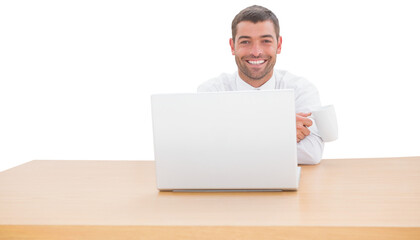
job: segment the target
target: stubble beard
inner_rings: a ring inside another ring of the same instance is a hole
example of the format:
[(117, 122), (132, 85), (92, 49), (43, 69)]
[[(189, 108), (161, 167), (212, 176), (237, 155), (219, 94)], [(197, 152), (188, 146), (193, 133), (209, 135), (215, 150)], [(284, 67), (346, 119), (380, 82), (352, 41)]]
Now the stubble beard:
[(267, 60), (266, 65), (262, 70), (257, 72), (252, 70), (247, 64), (245, 60), (243, 59), (247, 57), (242, 57), (241, 59), (237, 56), (235, 56), (235, 60), (237, 64), (239, 71), (242, 73), (251, 80), (257, 81), (262, 79), (272, 72), (273, 69), (276, 61), (276, 59), (269, 57)]

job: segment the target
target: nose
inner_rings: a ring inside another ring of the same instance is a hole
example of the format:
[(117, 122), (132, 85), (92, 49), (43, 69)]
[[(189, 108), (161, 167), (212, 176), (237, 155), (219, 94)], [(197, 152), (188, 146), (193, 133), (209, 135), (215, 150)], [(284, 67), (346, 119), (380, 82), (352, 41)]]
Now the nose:
[(251, 50), (250, 54), (255, 57), (259, 57), (262, 53), (262, 49), (259, 43), (253, 43), (250, 50)]

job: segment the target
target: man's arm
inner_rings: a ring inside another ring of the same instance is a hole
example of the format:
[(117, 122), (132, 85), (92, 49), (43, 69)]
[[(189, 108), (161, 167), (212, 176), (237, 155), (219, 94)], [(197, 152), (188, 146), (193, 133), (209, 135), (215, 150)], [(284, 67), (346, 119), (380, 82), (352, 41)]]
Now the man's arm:
[(311, 113), (297, 113), (296, 116), (296, 132), (297, 144), (307, 136), (310, 135), (310, 130), (307, 128), (311, 126), (312, 126), (313, 123), (311, 119), (310, 119), (307, 117), (311, 115)]
[(297, 153), (298, 163), (301, 164), (317, 164), (321, 162), (324, 145), (324, 144), (321, 139), (317, 136), (313, 134), (308, 135), (310, 136), (305, 137), (305, 139), (301, 141), (297, 144)]
[(316, 134), (317, 130), (315, 123), (311, 119), (307, 118), (312, 114), (310, 113), (297, 113), (296, 116), (296, 128), (297, 134), (296, 132), (297, 144), (297, 156), (299, 164), (317, 164), (321, 161), (322, 157), (323, 150), (324, 144), (321, 138)]
[(286, 73), (283, 79), (285, 83), (283, 87), (286, 88), (291, 88), (295, 90), (295, 104), (297, 116), (296, 120), (297, 120), (297, 131), (297, 156), (299, 164), (317, 164), (321, 161), (324, 148), (324, 144), (318, 133), (316, 122), (311, 120), (310, 116), (311, 111), (321, 105), (319, 93), (316, 87), (305, 79)]

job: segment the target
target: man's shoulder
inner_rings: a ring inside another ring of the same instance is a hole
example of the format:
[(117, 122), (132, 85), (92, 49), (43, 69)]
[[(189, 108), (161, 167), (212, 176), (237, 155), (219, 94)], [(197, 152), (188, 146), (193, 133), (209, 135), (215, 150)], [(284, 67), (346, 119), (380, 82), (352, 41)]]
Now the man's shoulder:
[(276, 76), (276, 89), (294, 89), (295, 95), (296, 112), (310, 112), (315, 106), (319, 106), (321, 105), (318, 91), (314, 84), (313, 84), (304, 78), (290, 73), (286, 71), (279, 70), (278, 72), (277, 69), (275, 74), (277, 74), (278, 78)]
[(279, 88), (294, 88), (294, 89), (307, 86), (313, 85), (312, 83), (305, 78), (291, 73), (287, 71), (283, 70), (275, 69), (276, 79), (276, 87)]
[(231, 74), (227, 73), (223, 73), (217, 77), (208, 80), (201, 84), (198, 88), (198, 92), (206, 92), (225, 91), (231, 91), (235, 82), (235, 73)]

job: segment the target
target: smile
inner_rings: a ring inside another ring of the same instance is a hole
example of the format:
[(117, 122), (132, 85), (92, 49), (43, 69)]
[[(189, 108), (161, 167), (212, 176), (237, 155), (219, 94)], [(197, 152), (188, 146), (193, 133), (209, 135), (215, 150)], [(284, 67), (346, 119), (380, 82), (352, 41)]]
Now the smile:
[(258, 65), (262, 64), (266, 62), (266, 60), (246, 60), (246, 62), (252, 65)]

